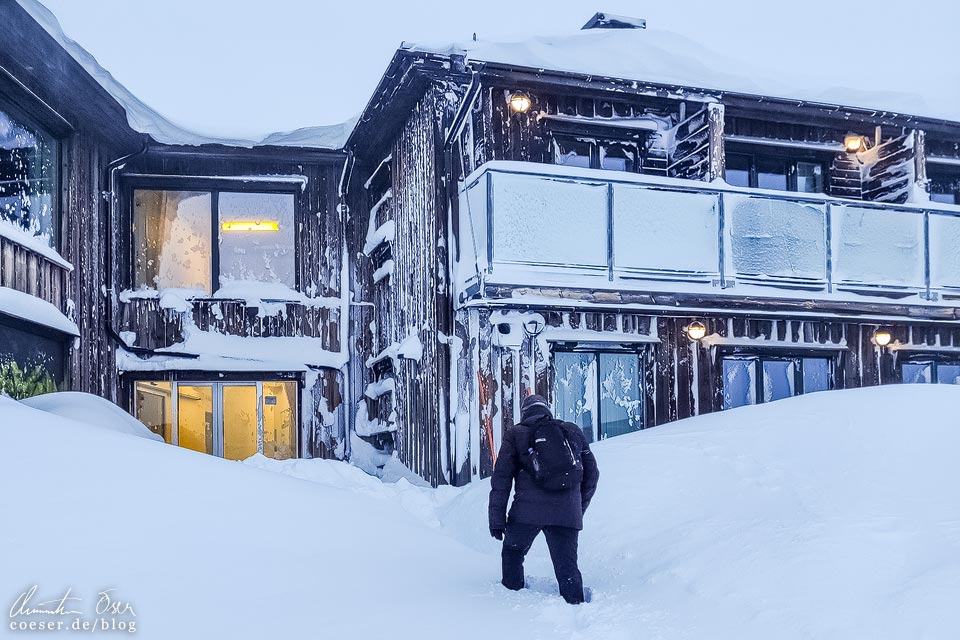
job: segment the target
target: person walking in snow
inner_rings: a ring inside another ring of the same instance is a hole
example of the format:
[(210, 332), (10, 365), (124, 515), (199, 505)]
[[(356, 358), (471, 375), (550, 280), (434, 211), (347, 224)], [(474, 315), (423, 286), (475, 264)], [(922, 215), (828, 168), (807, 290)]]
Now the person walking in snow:
[[(542, 531), (546, 539), (561, 594), (569, 604), (584, 603), (583, 583), (577, 560), (578, 533), (583, 527), (583, 516), (596, 490), (599, 474), (596, 461), (578, 425), (554, 419), (545, 397), (531, 394), (521, 404), (521, 422), (506, 430), (496, 462), (492, 478), (488, 512), (490, 533), (496, 539), (503, 540), (502, 559), (502, 584), (508, 589), (519, 590), (524, 587), (523, 561), (537, 535)], [(507, 516), (507, 502), (515, 482), (514, 498)]]

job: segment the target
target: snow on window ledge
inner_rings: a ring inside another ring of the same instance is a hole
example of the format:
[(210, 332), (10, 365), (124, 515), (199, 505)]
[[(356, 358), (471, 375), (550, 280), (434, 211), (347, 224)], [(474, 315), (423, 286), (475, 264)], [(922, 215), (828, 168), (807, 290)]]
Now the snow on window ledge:
[(73, 265), (62, 257), (50, 244), (49, 239), (45, 236), (34, 236), (5, 220), (0, 220), (0, 236), (25, 248), (41, 256), (64, 269), (69, 271), (73, 271)]

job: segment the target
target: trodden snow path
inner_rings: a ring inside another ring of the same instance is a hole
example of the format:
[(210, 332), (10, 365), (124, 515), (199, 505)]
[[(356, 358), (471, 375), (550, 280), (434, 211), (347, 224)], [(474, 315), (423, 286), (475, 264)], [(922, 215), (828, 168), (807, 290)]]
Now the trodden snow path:
[(486, 482), (435, 491), (406, 483), (384, 484), (343, 463), (315, 460), (230, 462), (69, 421), (0, 398), (0, 500), (0, 598), (12, 597), (33, 583), (56, 593), (66, 587), (88, 594), (113, 585), (137, 606), (138, 635), (159, 638), (182, 637), (293, 638), (389, 636), (395, 638), (954, 638), (960, 631), (960, 500), (958, 387), (916, 385), (822, 393), (693, 419), (596, 444), (602, 479), (581, 540), (581, 569), (593, 592), (593, 603), (572, 608), (556, 596), (545, 545), (538, 539), (526, 567), (533, 588), (515, 593), (499, 587), (499, 545), (486, 533)]

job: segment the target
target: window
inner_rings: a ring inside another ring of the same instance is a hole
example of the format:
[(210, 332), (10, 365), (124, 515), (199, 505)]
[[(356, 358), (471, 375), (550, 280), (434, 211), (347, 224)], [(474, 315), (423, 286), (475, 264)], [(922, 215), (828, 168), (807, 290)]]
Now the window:
[(560, 419), (575, 423), (581, 427), (588, 442), (624, 434), (643, 428), (645, 407), (641, 391), (642, 369), (639, 354), (626, 352), (584, 351), (557, 351), (554, 356), (554, 381), (553, 394), (555, 415)]
[(930, 183), (929, 185), (930, 197), (931, 201), (948, 204), (960, 204), (960, 172), (953, 174), (947, 171), (941, 171), (931, 170), (928, 175)]
[(295, 288), (295, 196), (290, 193), (263, 193), (216, 191), (185, 191), (136, 189), (133, 198), (133, 220), (136, 251), (134, 281), (135, 287), (197, 289), (209, 294), (215, 289), (233, 282), (251, 281), (276, 283)]
[(282, 459), (296, 457), (298, 393), (297, 382), (286, 381), (219, 382), (136, 382), (136, 417), (167, 443), (200, 452), (240, 461), (259, 452), (269, 458)]
[(57, 213), (57, 202), (59, 163), (59, 143), (53, 136), (24, 118), (15, 117), (0, 103), (0, 219), (15, 225), (30, 235), (42, 238), (52, 246), (56, 246), (59, 221)]
[(932, 360), (916, 361), (902, 363), (901, 370), (903, 383), (926, 383), (949, 384), (960, 384), (960, 362), (941, 362)]
[(723, 410), (786, 398), (802, 394), (833, 389), (832, 359), (815, 357), (731, 355), (722, 359)]
[(634, 141), (618, 141), (576, 136), (554, 136), (554, 164), (586, 168), (596, 168), (615, 171), (638, 172), (641, 165), (639, 144)]
[(729, 185), (735, 186), (807, 193), (825, 193), (825, 163), (817, 160), (803, 160), (771, 155), (731, 152), (726, 154), (725, 180)]

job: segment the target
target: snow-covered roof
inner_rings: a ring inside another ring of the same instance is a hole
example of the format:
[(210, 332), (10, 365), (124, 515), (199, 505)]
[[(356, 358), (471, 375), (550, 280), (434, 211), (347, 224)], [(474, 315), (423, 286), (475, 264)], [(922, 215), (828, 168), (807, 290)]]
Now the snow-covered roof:
[(960, 75), (935, 65), (918, 65), (913, 74), (885, 77), (882, 91), (854, 66), (837, 64), (833, 68), (815, 67), (816, 76), (804, 77), (801, 71), (787, 67), (778, 52), (759, 51), (749, 58), (737, 58), (719, 54), (688, 38), (672, 32), (648, 28), (644, 29), (591, 29), (560, 36), (538, 37), (511, 42), (474, 41), (443, 44), (403, 43), (402, 48), (408, 51), (446, 55), (464, 55), (467, 60), (506, 64), (523, 68), (601, 76), (646, 83), (778, 98), (905, 114), (960, 122)]
[(82, 66), (125, 110), (129, 126), (136, 131), (148, 135), (157, 142), (163, 144), (197, 146), (205, 144), (215, 144), (248, 148), (266, 145), (290, 146), (329, 149), (339, 149), (343, 147), (357, 119), (333, 125), (309, 127), (289, 132), (279, 132), (271, 134), (260, 140), (214, 137), (188, 130), (172, 122), (136, 97), (97, 62), (96, 58), (80, 45), (65, 34), (54, 14), (37, 0), (17, 0), (18, 4)]

